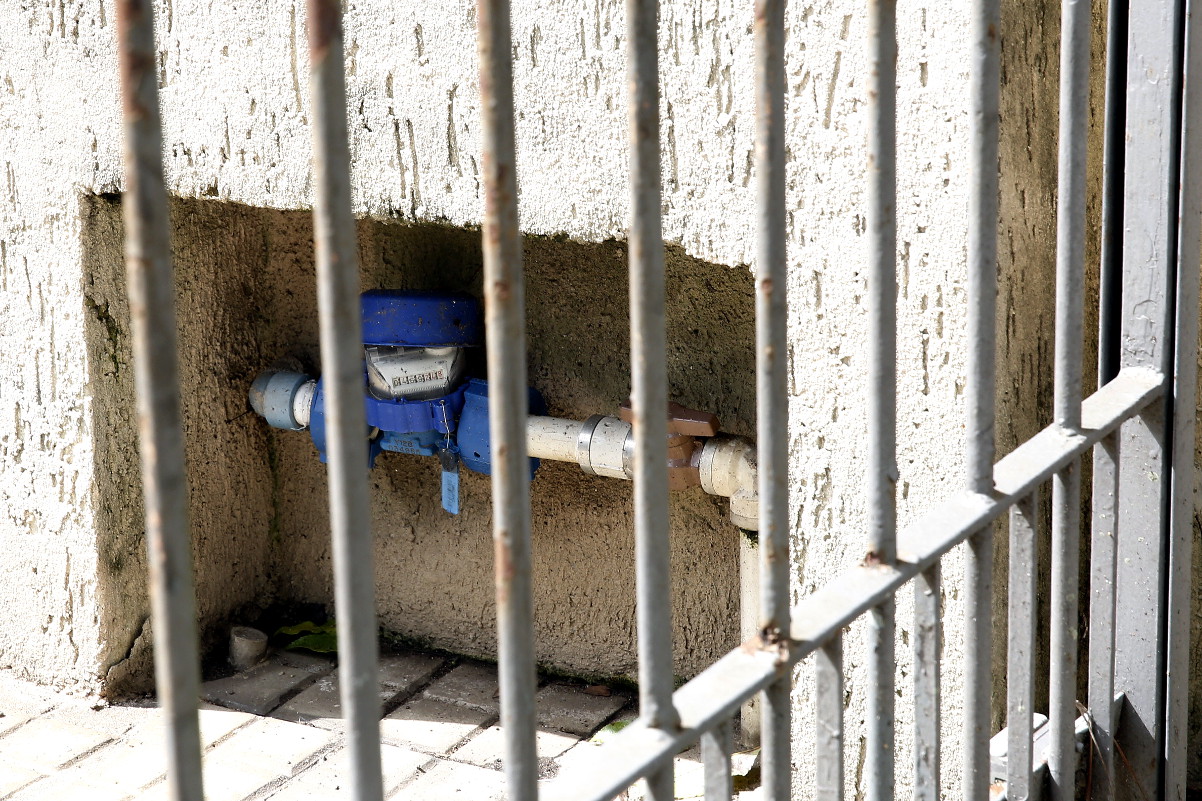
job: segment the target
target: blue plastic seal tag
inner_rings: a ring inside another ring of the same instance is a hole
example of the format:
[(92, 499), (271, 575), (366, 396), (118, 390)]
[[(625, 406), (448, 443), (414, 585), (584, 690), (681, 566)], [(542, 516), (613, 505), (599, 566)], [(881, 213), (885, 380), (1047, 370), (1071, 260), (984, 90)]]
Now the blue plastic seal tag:
[(442, 468), (441, 479), (441, 489), (442, 507), (449, 513), (455, 515), (459, 514), (459, 460), (458, 455), (453, 449), (440, 450), (439, 457)]

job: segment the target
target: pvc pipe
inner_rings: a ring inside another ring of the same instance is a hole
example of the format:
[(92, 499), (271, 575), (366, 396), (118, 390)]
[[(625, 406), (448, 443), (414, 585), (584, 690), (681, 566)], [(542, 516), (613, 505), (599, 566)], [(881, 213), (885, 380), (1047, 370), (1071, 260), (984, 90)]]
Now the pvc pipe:
[(583, 422), (551, 417), (529, 416), (527, 424), (527, 450), (530, 457), (557, 461), (578, 462), (577, 455), (578, 442)]
[[(551, 417), (529, 416), (527, 423), (527, 448), (531, 457), (577, 463), (586, 473), (609, 477), (631, 479), (633, 443), (630, 424), (611, 416), (595, 415), (582, 422)], [(759, 527), (758, 473), (755, 444), (743, 438), (718, 435), (705, 441), (698, 466), (703, 490), (710, 494), (729, 498), (731, 521), (740, 528), (755, 532)]]

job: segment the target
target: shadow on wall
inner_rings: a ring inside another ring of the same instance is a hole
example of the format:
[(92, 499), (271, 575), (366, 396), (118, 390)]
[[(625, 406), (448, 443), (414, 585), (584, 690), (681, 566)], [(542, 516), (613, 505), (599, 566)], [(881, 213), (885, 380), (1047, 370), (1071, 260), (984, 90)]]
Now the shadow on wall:
[[(228, 621), (278, 602), (333, 602), (325, 474), (307, 433), (271, 430), (246, 404), (246, 391), (257, 372), (283, 357), (320, 372), (310, 213), (284, 212), (211, 201), (175, 200), (172, 205), (183, 396), (199, 618), (205, 648), (219, 647)], [(112, 694), (147, 689), (151, 677), (141, 502), (139, 492), (119, 197), (84, 198), (88, 343), (96, 448), (98, 536), (102, 568), (100, 600), (106, 635), (106, 659), (101, 669)], [(487, 477), (463, 471), (460, 516), (441, 510), (437, 460), (385, 452), (371, 474), (378, 610), (383, 629), (431, 646), (487, 659), (495, 653), (490, 490)], [(532, 487), (537, 652), (540, 663), (554, 670), (593, 676), (631, 675), (635, 669), (633, 517), (629, 482), (586, 476), (575, 465), (544, 463)], [(530, 236), (525, 240), (530, 383), (542, 392), (553, 415), (581, 419), (595, 413), (613, 413), (629, 393), (629, 327), (626, 247), (618, 242), (588, 244)], [(749, 271), (706, 263), (669, 248), (667, 259), (670, 394), (678, 403), (715, 412), (728, 433), (754, 434), (754, 301)], [(726, 520), (725, 503), (694, 488), (672, 496), (673, 608), (678, 674), (690, 677), (738, 642), (737, 530)], [(362, 288), (444, 289), (480, 293), (482, 274), (479, 231), (366, 220), (359, 223)]]

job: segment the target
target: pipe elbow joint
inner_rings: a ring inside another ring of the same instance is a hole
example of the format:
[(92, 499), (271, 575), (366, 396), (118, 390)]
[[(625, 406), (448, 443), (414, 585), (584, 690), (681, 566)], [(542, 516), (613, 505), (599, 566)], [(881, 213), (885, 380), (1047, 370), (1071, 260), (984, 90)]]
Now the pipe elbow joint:
[(710, 494), (728, 498), (730, 502), (730, 517), (733, 524), (740, 528), (751, 531), (759, 531), (758, 471), (755, 444), (746, 438), (721, 435), (708, 439), (702, 449), (699, 466), (702, 489)]

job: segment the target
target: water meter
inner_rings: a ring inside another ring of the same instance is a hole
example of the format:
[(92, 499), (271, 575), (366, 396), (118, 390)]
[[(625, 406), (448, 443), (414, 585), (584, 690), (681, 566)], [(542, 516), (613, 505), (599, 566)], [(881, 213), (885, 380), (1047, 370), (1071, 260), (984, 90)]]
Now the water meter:
[[(483, 344), (479, 301), (464, 294), (374, 290), (361, 296), (364, 388), (370, 466), (383, 450), (440, 458), (444, 509), (456, 514), (458, 510), (458, 464), (488, 475), (491, 469), (487, 382), (467, 376), (467, 350)], [(267, 370), (255, 379), (249, 393), (250, 405), (274, 427), (293, 430), (308, 429), (322, 461), (326, 461), (323, 381), (293, 371)], [(530, 414), (546, 412), (541, 396), (532, 388), (529, 392)], [(531, 476), (538, 468), (538, 459), (531, 459)]]

